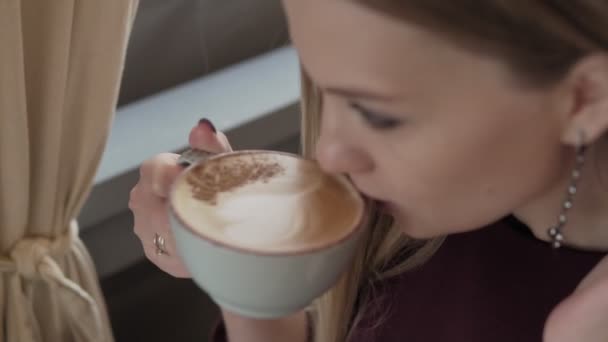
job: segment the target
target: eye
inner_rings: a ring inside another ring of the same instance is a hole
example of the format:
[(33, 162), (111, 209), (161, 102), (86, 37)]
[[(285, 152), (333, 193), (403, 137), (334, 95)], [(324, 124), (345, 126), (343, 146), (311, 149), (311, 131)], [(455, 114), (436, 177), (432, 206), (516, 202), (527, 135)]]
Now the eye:
[(357, 103), (351, 102), (350, 107), (362, 117), (370, 127), (380, 130), (385, 130), (394, 128), (402, 124), (402, 120), (396, 119), (396, 118), (369, 110)]

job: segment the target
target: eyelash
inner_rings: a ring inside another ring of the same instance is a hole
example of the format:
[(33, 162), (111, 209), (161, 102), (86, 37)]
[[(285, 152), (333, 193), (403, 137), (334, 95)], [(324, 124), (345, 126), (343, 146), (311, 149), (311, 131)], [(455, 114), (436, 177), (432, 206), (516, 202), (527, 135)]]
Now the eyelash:
[(374, 129), (382, 130), (386, 130), (394, 128), (400, 125), (403, 121), (378, 113), (372, 111), (367, 109), (356, 103), (350, 103), (349, 106), (356, 112), (365, 120), (368, 125)]

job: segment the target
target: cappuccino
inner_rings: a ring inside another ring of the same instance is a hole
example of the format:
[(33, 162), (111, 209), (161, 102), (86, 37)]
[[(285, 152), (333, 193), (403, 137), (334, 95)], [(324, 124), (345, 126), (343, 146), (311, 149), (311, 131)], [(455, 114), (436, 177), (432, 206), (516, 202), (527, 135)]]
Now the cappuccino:
[(191, 170), (175, 184), (172, 200), (173, 209), (179, 220), (197, 234), (214, 242), (257, 252), (295, 252), (320, 248), (344, 238), (355, 228), (363, 209), (363, 200), (345, 178), (325, 174), (314, 161), (306, 160), (288, 154), (265, 151), (244, 151), (215, 156), (204, 162), (193, 166)]

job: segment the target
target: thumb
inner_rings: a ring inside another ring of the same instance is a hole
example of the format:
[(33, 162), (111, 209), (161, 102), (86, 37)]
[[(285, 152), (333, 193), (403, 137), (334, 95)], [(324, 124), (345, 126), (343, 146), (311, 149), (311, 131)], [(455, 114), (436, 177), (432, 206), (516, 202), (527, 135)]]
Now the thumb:
[(225, 135), (221, 132), (217, 131), (215, 127), (210, 120), (203, 118), (199, 122), (191, 131), (189, 137), (189, 143), (191, 148), (214, 153), (218, 153), (231, 151), (230, 145)]

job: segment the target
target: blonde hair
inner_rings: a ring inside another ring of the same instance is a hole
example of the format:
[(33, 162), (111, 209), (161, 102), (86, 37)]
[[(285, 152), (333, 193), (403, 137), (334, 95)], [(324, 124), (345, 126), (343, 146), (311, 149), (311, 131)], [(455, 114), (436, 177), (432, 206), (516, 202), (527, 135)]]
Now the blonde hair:
[[(418, 241), (408, 238), (396, 227), (392, 223), (391, 218), (374, 211), (371, 216), (370, 225), (366, 230), (352, 262), (335, 286), (313, 304), (311, 315), (315, 342), (340, 342), (346, 340), (352, 327), (360, 318), (359, 312), (364, 302), (357, 303), (359, 307), (355, 308), (355, 304), (360, 295), (361, 288), (365, 286), (372, 288), (376, 282), (397, 275), (426, 261), (438, 248), (443, 239), (436, 239), (428, 241)], [(314, 158), (315, 146), (319, 136), (321, 113), (321, 94), (306, 74), (302, 71), (302, 98), (301, 102), (302, 116), (302, 154), (308, 158)], [(403, 260), (395, 262), (395, 258), (403, 254), (409, 256)]]

